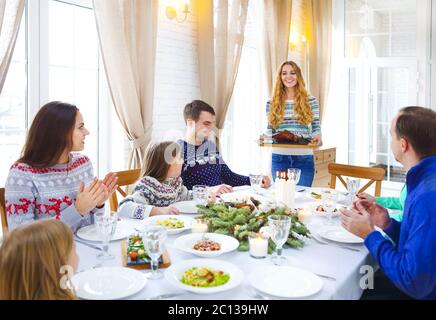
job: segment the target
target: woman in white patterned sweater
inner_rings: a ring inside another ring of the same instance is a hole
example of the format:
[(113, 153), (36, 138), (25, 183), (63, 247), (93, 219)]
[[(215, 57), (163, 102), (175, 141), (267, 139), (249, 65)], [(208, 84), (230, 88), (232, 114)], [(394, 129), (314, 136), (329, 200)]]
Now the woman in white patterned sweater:
[(83, 151), (85, 138), (89, 133), (84, 125), (83, 118), (76, 106), (60, 102), (50, 102), (41, 108), (32, 122), (21, 157), (11, 168), (6, 182), (5, 191), (6, 208), (9, 227), (10, 231), (20, 225), (41, 219), (54, 218), (64, 222), (74, 231), (83, 226), (93, 224), (93, 214), (100, 210), (104, 210), (104, 203), (116, 188), (117, 176), (110, 172), (102, 181), (94, 177), (92, 164), (88, 157), (74, 152)]

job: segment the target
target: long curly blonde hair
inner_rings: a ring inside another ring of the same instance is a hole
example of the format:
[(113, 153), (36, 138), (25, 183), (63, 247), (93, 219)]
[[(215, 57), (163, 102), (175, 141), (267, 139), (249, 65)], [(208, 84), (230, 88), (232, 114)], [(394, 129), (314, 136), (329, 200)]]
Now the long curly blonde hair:
[(285, 65), (290, 65), (297, 74), (297, 83), (295, 87), (294, 105), (294, 111), (299, 122), (305, 125), (309, 124), (315, 119), (308, 101), (308, 94), (301, 70), (295, 62), (291, 61), (287, 61), (282, 64), (278, 70), (269, 112), (268, 117), (269, 124), (275, 129), (284, 121), (285, 112), (286, 88), (281, 79), (282, 70)]

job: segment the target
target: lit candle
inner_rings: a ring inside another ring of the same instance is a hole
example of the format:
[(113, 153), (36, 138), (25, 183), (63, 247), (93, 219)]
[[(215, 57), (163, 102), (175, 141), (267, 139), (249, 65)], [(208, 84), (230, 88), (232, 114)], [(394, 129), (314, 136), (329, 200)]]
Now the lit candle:
[(194, 219), (196, 220), (192, 223), (191, 228), (192, 233), (207, 233), (208, 231), (208, 226), (205, 220), (201, 219)]
[(284, 201), (285, 205), (290, 208), (293, 209), (294, 209), (295, 205), (295, 194), (296, 184), (294, 179), (289, 179), (285, 182)]
[(298, 219), (299, 221), (303, 223), (303, 222), (308, 221), (311, 217), (311, 212), (305, 209), (297, 209)]
[(275, 197), (277, 204), (278, 204), (282, 203), (284, 199), (283, 200), (284, 188), (284, 184), (285, 180), (283, 178), (283, 172), (277, 172), (277, 178), (275, 182)]
[(268, 252), (268, 238), (264, 237), (258, 233), (251, 233), (249, 237), (249, 253), (253, 258), (257, 258), (257, 259), (266, 257)]

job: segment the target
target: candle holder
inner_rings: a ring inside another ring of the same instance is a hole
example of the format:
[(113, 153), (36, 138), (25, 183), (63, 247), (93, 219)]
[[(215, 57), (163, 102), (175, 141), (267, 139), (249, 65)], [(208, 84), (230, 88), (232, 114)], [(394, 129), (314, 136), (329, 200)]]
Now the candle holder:
[(293, 210), (295, 206), (295, 196), (296, 186), (298, 175), (296, 174), (288, 174), (288, 172), (276, 172), (275, 189), (275, 200), (278, 205), (284, 205), (289, 208)]
[(192, 233), (207, 233), (208, 231), (208, 225), (206, 220), (201, 218), (197, 218), (192, 222), (191, 229)]
[(266, 257), (268, 253), (268, 239), (266, 236), (259, 234), (261, 233), (257, 233), (251, 232), (248, 237), (249, 243), (249, 252), (250, 256), (256, 259), (261, 259), (266, 258)]

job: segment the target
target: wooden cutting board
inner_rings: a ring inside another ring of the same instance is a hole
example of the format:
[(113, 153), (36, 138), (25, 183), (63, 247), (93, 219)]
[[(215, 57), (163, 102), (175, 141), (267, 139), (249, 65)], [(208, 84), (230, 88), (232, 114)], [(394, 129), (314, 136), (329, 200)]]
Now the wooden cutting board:
[[(151, 269), (151, 267), (150, 263), (140, 264), (134, 265), (136, 264), (128, 264), (127, 261), (127, 240), (123, 240), (121, 243), (122, 259), (123, 266), (126, 267), (139, 270), (150, 269)], [(171, 263), (167, 250), (165, 250), (162, 255), (162, 261), (158, 266), (159, 269), (164, 268), (168, 268), (171, 264)]]
[(270, 147), (285, 148), (289, 148), (308, 149), (316, 149), (317, 147), (317, 146), (309, 144), (308, 145), (298, 144), (268, 144), (261, 142), (259, 142), (259, 146), (262, 147)]

